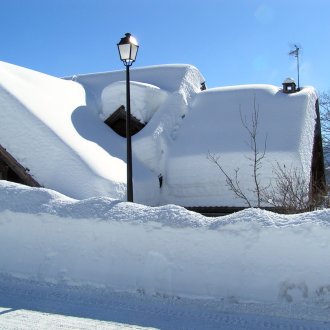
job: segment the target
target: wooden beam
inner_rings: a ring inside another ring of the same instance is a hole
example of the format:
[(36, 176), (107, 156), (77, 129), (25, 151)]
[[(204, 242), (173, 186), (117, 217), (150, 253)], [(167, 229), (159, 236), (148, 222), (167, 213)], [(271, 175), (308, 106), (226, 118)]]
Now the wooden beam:
[(32, 187), (41, 187), (41, 185), (28, 173), (28, 169), (27, 169), (20, 164), (1, 144), (0, 147), (0, 160), (8, 166), (22, 181), (22, 183)]

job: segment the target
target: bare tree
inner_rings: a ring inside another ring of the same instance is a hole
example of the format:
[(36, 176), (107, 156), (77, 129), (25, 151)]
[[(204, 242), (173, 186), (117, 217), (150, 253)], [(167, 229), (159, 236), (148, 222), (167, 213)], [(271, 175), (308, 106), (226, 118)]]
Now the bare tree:
[(256, 97), (254, 96), (254, 106), (249, 123), (245, 115), (244, 118), (240, 108), (240, 116), (242, 124), (248, 133), (249, 137), (248, 145), (252, 152), (252, 156), (248, 156), (247, 158), (250, 162), (253, 169), (252, 177), (254, 182), (254, 187), (251, 191), (257, 196), (257, 206), (260, 207), (262, 200), (262, 194), (265, 188), (262, 187), (260, 180), (260, 171), (262, 167), (262, 162), (264, 158), (266, 153), (267, 139), (267, 134), (265, 137), (262, 150), (259, 149), (257, 138), (258, 133), (259, 117), (259, 105), (256, 104)]
[(225, 180), (226, 184), (230, 191), (231, 191), (235, 194), (237, 198), (241, 199), (249, 206), (247, 207), (252, 207), (252, 205), (249, 199), (245, 193), (242, 189), (239, 180), (239, 168), (234, 169), (234, 178), (231, 177), (224, 169), (220, 162), (220, 157), (219, 155), (208, 152), (207, 159), (209, 160), (216, 165), (225, 177)]
[(307, 182), (306, 177), (300, 169), (296, 167), (287, 168), (285, 164), (281, 165), (278, 161), (275, 166), (273, 166), (274, 179), (271, 183), (267, 190), (264, 191), (263, 199), (270, 205), (287, 213), (293, 213), (308, 210), (310, 206), (309, 191), (309, 182)]
[[(226, 186), (234, 193), (236, 197), (243, 200), (248, 207), (256, 206), (269, 205), (287, 213), (291, 213), (303, 211), (308, 209), (310, 205), (310, 191), (309, 182), (303, 172), (299, 168), (291, 167), (288, 168), (285, 164), (276, 163), (273, 167), (273, 178), (267, 186), (265, 182), (261, 182), (261, 172), (267, 148), (267, 135), (265, 136), (262, 146), (258, 143), (259, 139), (257, 137), (259, 133), (259, 106), (256, 102), (256, 98), (254, 96), (253, 109), (250, 119), (242, 114), (241, 107), (239, 110), (242, 126), (247, 131), (249, 139), (247, 143), (251, 152), (251, 156), (247, 156), (252, 170), (253, 188), (245, 190), (240, 183), (240, 168), (234, 169), (233, 175), (226, 171), (221, 163), (221, 157), (217, 154), (208, 153), (207, 158), (218, 167), (220, 171), (225, 177)], [(248, 192), (252, 193), (253, 198)]]
[[(253, 188), (246, 190), (253, 193), (256, 198), (257, 207), (260, 207), (263, 200), (262, 196), (265, 189), (261, 184), (260, 175), (260, 171), (262, 167), (262, 162), (266, 154), (267, 136), (265, 137), (262, 150), (260, 150), (257, 139), (258, 134), (259, 116), (259, 105), (256, 104), (256, 96), (254, 96), (253, 109), (250, 120), (248, 120), (246, 116), (242, 116), (241, 105), (239, 110), (242, 127), (247, 131), (249, 139), (247, 143), (253, 155), (247, 157), (251, 164), (252, 170)], [(218, 167), (222, 174), (225, 176), (226, 184), (231, 191), (235, 194), (237, 198), (242, 199), (250, 208), (255, 203), (248, 197), (248, 193), (240, 186), (239, 175), (240, 169), (238, 168), (234, 169), (234, 176), (232, 177), (223, 167), (220, 162), (220, 156), (209, 152), (207, 158)]]

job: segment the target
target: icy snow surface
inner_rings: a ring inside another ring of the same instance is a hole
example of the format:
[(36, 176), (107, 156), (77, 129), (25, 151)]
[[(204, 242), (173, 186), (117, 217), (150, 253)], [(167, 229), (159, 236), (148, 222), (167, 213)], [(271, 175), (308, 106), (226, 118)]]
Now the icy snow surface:
[[(300, 325), (310, 329), (327, 329), (330, 319), (328, 311), (330, 302), (329, 257), (330, 211), (323, 210), (297, 215), (286, 216), (256, 209), (250, 209), (225, 217), (207, 218), (177, 206), (148, 207), (103, 197), (76, 200), (47, 189), (32, 188), (0, 180), (0, 305), (17, 309), (33, 309), (53, 313), (59, 313), (171, 329), (264, 329), (268, 325), (275, 329), (282, 325), (285, 330)], [(290, 318), (287, 322), (278, 316)]]

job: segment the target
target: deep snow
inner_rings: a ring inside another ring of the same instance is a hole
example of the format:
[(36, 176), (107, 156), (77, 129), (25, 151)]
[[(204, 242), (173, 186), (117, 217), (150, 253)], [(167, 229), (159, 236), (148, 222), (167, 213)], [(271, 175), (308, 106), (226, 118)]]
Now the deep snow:
[[(167, 202), (185, 205), (233, 205), (234, 199), (224, 187), (224, 181), (205, 159), (208, 151), (220, 153), (229, 169), (239, 164), (246, 169), (246, 134), (239, 121), (239, 110), (250, 115), (255, 103), (260, 110), (261, 128), (260, 140), (267, 134), (269, 143), (264, 175), (270, 176), (272, 161), (277, 160), (300, 168), (309, 176), (314, 123), (316, 94), (312, 87), (292, 95), (284, 95), (276, 86), (258, 85), (229, 87), (200, 91), (200, 84), (205, 80), (197, 69), (188, 65), (167, 65), (132, 70), (133, 114), (148, 125), (133, 138), (134, 186), (136, 201), (151, 205), (166, 205), (153, 207), (124, 202), (126, 189), (125, 141), (102, 122), (124, 101), (124, 72), (99, 73), (60, 79), (6, 63), (0, 62), (0, 143), (42, 184), (51, 189), (31, 188), (0, 180), (0, 306), (16, 309), (26, 309), (171, 329), (236, 329), (292, 328), (302, 326), (309, 329), (329, 328), (330, 284), (329, 275), (329, 210), (321, 210), (300, 215), (284, 216), (256, 209), (249, 209), (223, 218), (208, 218)], [(9, 323), (1, 323), (1, 319), (44, 317), (39, 315), (4, 310), (0, 312), (0, 326), (6, 328)], [(159, 186), (158, 175), (163, 175), (163, 187)], [(70, 327), (74, 326), (81, 320), (69, 320)], [(244, 180), (251, 175), (243, 171)], [(250, 187), (246, 179), (243, 186)]]
[[(55, 316), (15, 310), (32, 310), (166, 329), (294, 329), (300, 326), (306, 329), (326, 329), (330, 327), (328, 309), (330, 305), (329, 256), (330, 210), (321, 210), (303, 214), (286, 216), (256, 209), (250, 209), (224, 217), (208, 218), (174, 205), (151, 207), (125, 202), (104, 197), (76, 200), (45, 188), (32, 188), (1, 180), (0, 185), (0, 305), (10, 308), (9, 312), (0, 312), (0, 326), (5, 329), (13, 329), (22, 319), (22, 324), (57, 322)], [(58, 324), (65, 324), (69, 327), (94, 326), (109, 328), (114, 325), (76, 319), (58, 318)]]
[(330, 211), (323, 210), (297, 215), (279, 215), (257, 209), (250, 209), (224, 217), (208, 218), (174, 205), (158, 207), (149, 207), (103, 197), (80, 200), (74, 200), (51, 190), (28, 187), (0, 180), (0, 241), (1, 249), (0, 260), (1, 274), (22, 280), (61, 285), (110, 289), (116, 291), (173, 297), (219, 301), (252, 302), (259, 304), (281, 304), (288, 306), (292, 304), (317, 306), (321, 309), (327, 308), (330, 302), (329, 257)]
[(302, 171), (303, 176), (309, 183), (316, 114), (315, 110), (316, 94), (312, 88), (305, 88), (301, 92), (288, 95), (283, 93), (280, 88), (268, 85), (248, 85), (217, 88), (206, 90), (196, 95), (184, 120), (175, 140), (168, 152), (165, 185), (167, 192), (166, 202), (187, 206), (243, 206), (242, 201), (226, 188), (225, 177), (220, 172), (217, 166), (207, 159), (208, 152), (220, 156), (220, 163), (227, 173), (234, 179), (234, 168), (239, 170), (238, 179), (241, 187), (253, 204), (258, 205), (251, 191), (255, 190), (252, 167), (253, 152), (249, 146), (250, 140), (249, 134), (243, 126), (242, 120), (246, 120), (248, 127), (252, 127), (251, 115), (258, 110), (257, 144), (258, 152), (262, 152), (266, 142), (266, 153), (259, 172), (259, 179), (263, 186), (267, 186), (274, 178), (274, 168), (277, 162), (283, 166), (296, 168)]
[[(125, 197), (126, 175), (126, 166), (123, 161), (107, 152), (111, 145), (108, 132), (102, 122), (97, 121), (86, 109), (85, 92), (81, 85), (71, 81), (66, 81), (24, 68), (0, 62), (0, 74), (1, 78), (0, 89), (1, 119), (0, 142), (24, 167), (29, 168), (30, 172), (41, 185), (60, 191), (68, 195), (73, 195), (77, 198), (85, 198), (94, 195), (113, 195), (117, 198)], [(86, 129), (88, 122), (94, 131), (92, 139)], [(94, 142), (101, 137), (103, 141), (102, 145)], [(96, 164), (92, 159), (98, 159)]]
[[(162, 205), (170, 203), (186, 206), (242, 206), (242, 201), (238, 200), (229, 189), (225, 188), (225, 179), (207, 158), (208, 152), (219, 154), (224, 168), (231, 174), (238, 165), (240, 169), (240, 182), (249, 196), (253, 181), (251, 174), (251, 163), (247, 160), (252, 153), (246, 143), (248, 136), (240, 121), (240, 112), (249, 119), (255, 108), (260, 112), (258, 143), (262, 147), (267, 135), (267, 151), (259, 178), (266, 186), (273, 178), (273, 166), (278, 162), (288, 168), (295, 167), (301, 169), (305, 179), (309, 182), (316, 112), (315, 112), (316, 91), (309, 86), (294, 94), (284, 94), (279, 87), (267, 85), (255, 85), (224, 87), (201, 91), (201, 84), (206, 80), (194, 66), (177, 64), (131, 69), (131, 86), (132, 114), (147, 125), (133, 137), (133, 173), (135, 202), (148, 205)], [(60, 79), (0, 61), (0, 144), (19, 161), (40, 184), (74, 198), (80, 199), (102, 196), (125, 200), (126, 188), (126, 141), (102, 122), (121, 105), (125, 105), (126, 96), (124, 71), (78, 75)], [(157, 179), (162, 176), (162, 187)]]

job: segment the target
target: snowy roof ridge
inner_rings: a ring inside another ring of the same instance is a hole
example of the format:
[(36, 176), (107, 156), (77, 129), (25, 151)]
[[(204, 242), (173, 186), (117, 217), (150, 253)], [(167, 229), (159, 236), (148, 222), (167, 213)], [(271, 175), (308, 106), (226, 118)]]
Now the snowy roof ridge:
[[(179, 64), (171, 64), (169, 63), (167, 64), (151, 65), (138, 67), (140, 66), (133, 66), (130, 70), (131, 73), (137, 71), (151, 70), (155, 69), (166, 68), (172, 69), (170, 68), (175, 68), (179, 69), (192, 67), (198, 70), (194, 65), (190, 64), (183, 64), (185, 63)], [(63, 79), (69, 80), (74, 79), (79, 77), (94, 76), (107, 75), (110, 73), (116, 74), (119, 73), (125, 73), (125, 69), (119, 69), (115, 70), (111, 70), (85, 73), (81, 73), (60, 77)]]
[(281, 91), (281, 88), (277, 86), (270, 84), (243, 84), (241, 85), (232, 85), (226, 86), (214, 87), (210, 88), (205, 91), (206, 92), (228, 91), (240, 91), (249, 90), (253, 91), (254, 90), (262, 90), (267, 91), (273, 94), (275, 94), (280, 91)]
[[(139, 67), (133, 67), (130, 71), (130, 80), (150, 84), (166, 90), (172, 92), (179, 90), (181, 84), (187, 72), (192, 71), (199, 72), (202, 81), (206, 80), (204, 78), (197, 68), (189, 64), (166, 64), (162, 65), (158, 65)], [(77, 74), (65, 77), (63, 79), (69, 80), (73, 79), (85, 86), (85, 85), (91, 87), (91, 83), (98, 89), (102, 89), (113, 82), (126, 80), (125, 70), (116, 70), (114, 71), (108, 71), (97, 73)]]

